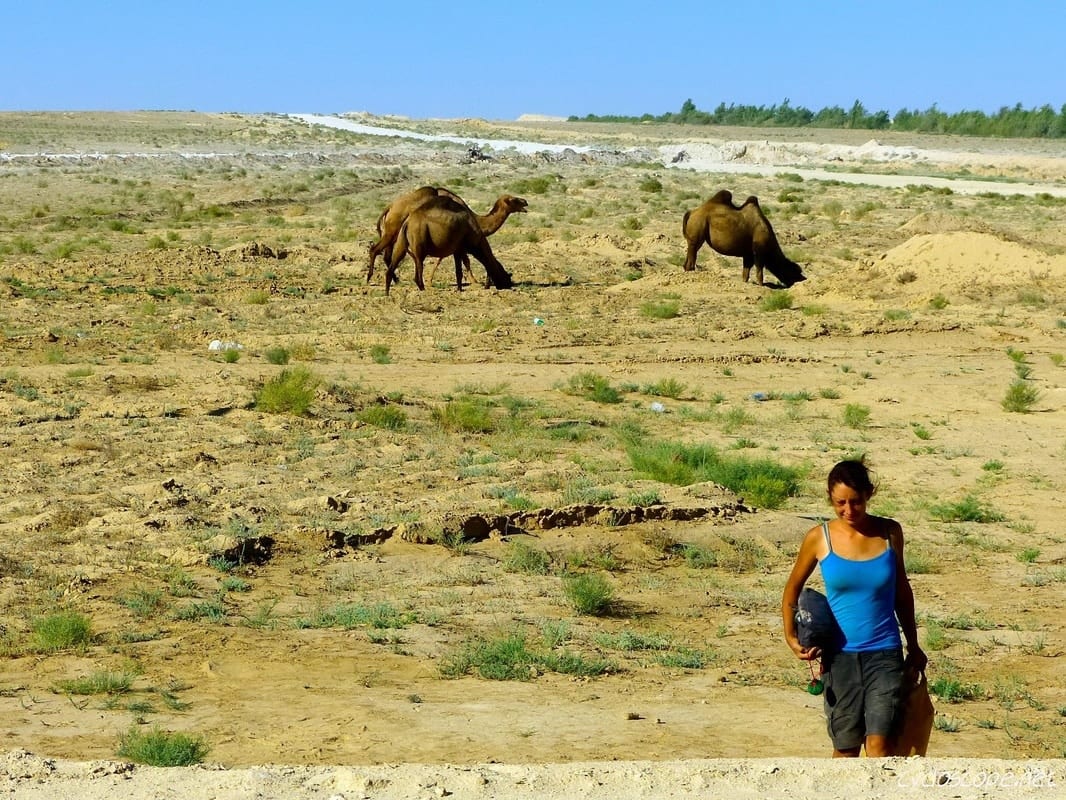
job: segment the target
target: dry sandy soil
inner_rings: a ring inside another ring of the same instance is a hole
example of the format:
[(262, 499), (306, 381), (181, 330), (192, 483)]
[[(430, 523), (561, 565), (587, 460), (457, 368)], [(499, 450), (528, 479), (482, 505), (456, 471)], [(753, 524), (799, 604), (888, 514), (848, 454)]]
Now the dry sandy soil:
[[(489, 148), (475, 161), (464, 144), (385, 139), (270, 116), (150, 114), (0, 114), (0, 719), (0, 790), (11, 796), (142, 797), (687, 797), (926, 796), (934, 783), (957, 796), (1065, 796), (1066, 537), (1061, 528), (1066, 397), (1066, 152), (1061, 144), (799, 132), (715, 131), (462, 120), (409, 123), (422, 132), (593, 146), (535, 154)], [(882, 481), (874, 510), (901, 519), (938, 714), (928, 760), (831, 764), (819, 701), (803, 691), (809, 676), (780, 640), (779, 593), (801, 535), (826, 510), (823, 477), (835, 460), (865, 452)], [(409, 262), (390, 298), (364, 271), (378, 213), (396, 194), (427, 183), (451, 186), (480, 213), (505, 191), (530, 201), (491, 240), (517, 287), (457, 291), (447, 263), (425, 293), (414, 288)], [(698, 271), (684, 274), (680, 216), (721, 188), (760, 198), (786, 253), (802, 265), (808, 280), (789, 289), (741, 282), (739, 262), (701, 251)], [(793, 492), (774, 508), (710, 481), (671, 483), (639, 471), (632, 452), (655, 441), (791, 468), (798, 476)], [(117, 753), (124, 733), (158, 729), (202, 738), (210, 766), (171, 771), (128, 765)], [(306, 413), (268, 411), (263, 397), (282, 374), (307, 376), (313, 389)], [(565, 588), (576, 574), (602, 576), (614, 596), (602, 614), (579, 613)], [(41, 624), (62, 611), (90, 621), (91, 638), (80, 646), (51, 649)], [(507, 681), (483, 676), (472, 657), (504, 642), (526, 654)], [(1014, 382), (1034, 395), (1019, 412), (1003, 407)]]

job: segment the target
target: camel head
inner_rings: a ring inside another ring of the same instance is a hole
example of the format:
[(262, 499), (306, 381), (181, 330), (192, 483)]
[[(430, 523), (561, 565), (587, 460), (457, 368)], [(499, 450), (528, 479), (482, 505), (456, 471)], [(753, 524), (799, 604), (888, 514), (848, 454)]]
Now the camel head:
[(508, 195), (502, 195), (496, 202), (496, 207), (506, 210), (507, 214), (516, 213), (526, 213), (528, 203), (524, 198)]

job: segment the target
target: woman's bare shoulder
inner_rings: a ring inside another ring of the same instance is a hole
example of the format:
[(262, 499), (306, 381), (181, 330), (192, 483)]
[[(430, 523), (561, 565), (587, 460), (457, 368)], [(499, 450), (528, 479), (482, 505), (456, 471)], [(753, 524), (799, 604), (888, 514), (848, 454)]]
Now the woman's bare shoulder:
[(902, 526), (897, 520), (886, 517), (873, 517), (876, 521), (876, 528), (879, 534), (885, 538), (890, 538), (894, 540), (902, 538)]

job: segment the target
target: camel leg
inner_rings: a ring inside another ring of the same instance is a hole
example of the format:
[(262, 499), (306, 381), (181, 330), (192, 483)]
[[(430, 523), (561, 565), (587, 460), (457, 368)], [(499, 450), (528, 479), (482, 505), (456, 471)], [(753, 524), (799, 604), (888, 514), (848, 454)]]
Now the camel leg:
[(428, 278), (426, 279), (427, 285), (433, 285), (434, 280), (435, 272), (442, 262), (443, 258), (438, 258), (437, 262), (430, 266)]
[(697, 262), (697, 253), (702, 243), (694, 244), (690, 242), (687, 247), (687, 252), (685, 261), (683, 267), (684, 271), (691, 271), (695, 270)]
[(754, 262), (754, 258), (748, 254), (743, 257), (742, 278), (745, 283), (749, 282), (751, 268)]
[(376, 259), (380, 253), (386, 267), (392, 262), (393, 246), (380, 240), (369, 247), (369, 261), (366, 278), (366, 282), (370, 283), (374, 273)]
[[(378, 252), (376, 248), (377, 243), (370, 245), (369, 252), (369, 261), (366, 276), (366, 282), (369, 284), (372, 278), (374, 272), (375, 262), (378, 255)], [(386, 269), (388, 265), (388, 258), (385, 261)]]
[(764, 286), (764, 266), (761, 259), (755, 258), (755, 264), (756, 278), (759, 286)]
[(422, 258), (413, 254), (412, 255), (415, 262), (415, 282), (420, 291), (425, 291), (425, 285), (423, 279), (423, 269), (424, 263)]
[(385, 280), (385, 293), (387, 297), (390, 291), (390, 287), (395, 278), (396, 267), (390, 264), (386, 269)]
[[(455, 253), (454, 258), (457, 289), (461, 293), (462, 289), (463, 265), (467, 258), (465, 254)], [(467, 264), (467, 269), (469, 269), (469, 264)]]

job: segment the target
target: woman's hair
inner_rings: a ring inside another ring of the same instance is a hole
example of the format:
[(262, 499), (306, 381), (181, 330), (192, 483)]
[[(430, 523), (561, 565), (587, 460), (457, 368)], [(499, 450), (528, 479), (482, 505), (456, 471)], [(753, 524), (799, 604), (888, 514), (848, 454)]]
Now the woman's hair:
[(827, 492), (831, 494), (834, 487), (839, 484), (843, 484), (869, 498), (873, 496), (876, 491), (876, 487), (863, 460), (845, 460), (836, 464), (829, 473), (827, 481)]

